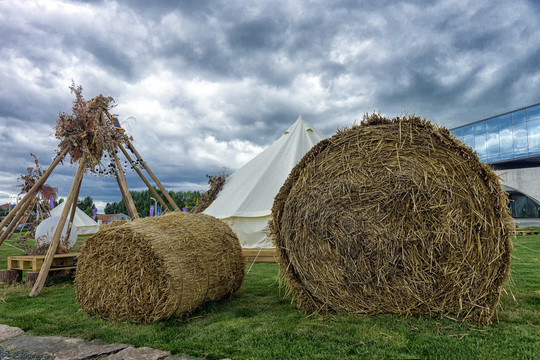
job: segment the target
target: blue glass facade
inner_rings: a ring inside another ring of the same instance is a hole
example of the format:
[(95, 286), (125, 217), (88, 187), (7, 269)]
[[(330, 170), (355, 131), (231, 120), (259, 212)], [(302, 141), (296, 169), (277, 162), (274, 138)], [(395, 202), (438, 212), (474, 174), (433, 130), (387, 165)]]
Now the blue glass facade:
[(460, 140), (474, 149), (478, 155), (481, 161), (491, 164), (506, 162), (540, 155), (540, 104), (536, 104), (531, 106), (482, 120), (450, 130)]
[[(514, 169), (528, 167), (540, 167), (540, 103), (486, 119), (449, 130), (460, 140), (471, 147), (478, 155), (481, 161), (489, 164), (495, 169)], [(510, 201), (510, 210), (513, 217), (521, 218), (540, 217), (540, 204), (521, 192), (511, 188), (507, 190)]]
[(508, 194), (510, 202), (509, 204), (511, 215), (515, 218), (533, 218), (540, 217), (540, 205), (533, 200), (527, 196), (517, 191), (509, 191)]

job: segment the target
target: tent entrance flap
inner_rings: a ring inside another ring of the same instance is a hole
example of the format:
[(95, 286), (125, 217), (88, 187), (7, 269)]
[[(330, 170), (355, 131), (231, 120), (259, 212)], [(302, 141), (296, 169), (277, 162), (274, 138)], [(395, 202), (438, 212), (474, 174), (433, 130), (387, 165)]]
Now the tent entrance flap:
[(275, 247), (272, 240), (268, 235), (268, 222), (272, 217), (268, 215), (263, 217), (232, 217), (221, 220), (228, 224), (237, 235), (240, 240), (242, 248), (273, 248)]

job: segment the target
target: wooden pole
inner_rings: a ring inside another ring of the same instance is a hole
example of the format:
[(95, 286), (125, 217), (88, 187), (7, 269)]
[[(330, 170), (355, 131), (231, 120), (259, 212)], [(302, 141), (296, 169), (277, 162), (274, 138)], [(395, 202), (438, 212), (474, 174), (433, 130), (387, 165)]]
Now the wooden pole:
[(78, 169), (65, 205), (55, 231), (37, 279), (30, 294), (31, 297), (36, 296), (40, 293), (46, 281), (54, 256), (56, 252), (65, 223), (74, 201), (76, 201), (77, 189), (82, 181), (86, 168), (87, 154), (85, 151), (80, 161)]
[[(27, 199), (27, 203), (22, 206), (19, 210), (19, 212), (15, 215), (10, 223), (6, 228), (6, 229), (0, 236), (0, 245), (2, 244), (4, 240), (10, 237), (16, 231), (16, 227), (18, 224), (21, 218), (22, 217), (28, 212), (28, 208), (34, 205), (35, 196), (34, 194), (34, 198), (31, 198)], [(20, 232), (22, 232), (22, 228)]]
[[(19, 218), (14, 218), (13, 221), (14, 225), (12, 226), (8, 226), (8, 227), (4, 233), (2, 234), (3, 238), (8, 239), (14, 234), (16, 230), (16, 226), (19, 220)], [(26, 211), (25, 209), (23, 212), (22, 210), (22, 214), (23, 216)], [(22, 233), (22, 228), (21, 231)]]
[(43, 213), (43, 217), (50, 217), (50, 213), (51, 209), (48, 209), (50, 208), (46, 206), (42, 204), (41, 203), (41, 208)]
[(16, 227), (12, 227), (10, 231), (7, 231), (10, 229), (6, 229), (6, 230), (2, 235), (6, 237), (4, 238), (10, 238), (12, 236), (16, 229), (14, 228)]
[(41, 200), (39, 201), (37, 205), (37, 211), (39, 215), (38, 216), (36, 220), (36, 226), (40, 219), (43, 219), (45, 215)]
[(131, 219), (135, 219), (139, 218), (135, 205), (128, 188), (124, 173), (122, 169), (122, 167), (117, 155), (113, 151), (113, 155), (117, 166), (117, 172), (120, 177), (121, 186), (122, 186), (127, 199), (133, 213), (133, 218)]
[[(35, 204), (34, 199), (35, 201), (35, 195), (34, 197), (27, 200), (27, 204), (25, 204), (20, 208), (19, 213), (17, 213), (0, 237), (0, 244), (6, 239), (11, 237), (16, 231), (16, 227), (19, 222), (21, 217), (22, 217), (27, 213), (29, 208), (30, 208)], [(19, 233), (22, 232), (22, 228)]]
[(8, 226), (6, 231), (0, 236), (0, 246), (7, 236), (16, 225), (21, 216), (23, 215), (28, 207), (31, 203), (33, 198), (41, 186), (43, 185), (54, 169), (67, 153), (70, 149), (64, 149), (57, 157), (50, 166), (41, 177), (15, 207), (5, 217), (0, 224), (0, 228), (1, 230), (14, 215), (16, 215), (12, 222)]
[[(163, 208), (169, 212), (171, 211), (164, 200), (160, 197), (156, 190), (151, 185), (142, 172), (135, 166), (134, 167), (134, 168), (137, 173), (143, 181), (147, 186), (154, 196), (160, 203), (163, 207)], [(119, 144), (119, 147), (129, 162), (133, 165), (133, 161), (129, 154), (121, 144)]]
[(160, 189), (163, 193), (165, 197), (169, 202), (176, 212), (177, 211), (181, 211), (177, 204), (174, 201), (170, 196), (166, 190), (144, 161), (139, 154), (132, 144), (128, 139), (126, 142), (128, 146), (136, 156), (138, 161), (140, 162), (150, 176)]
[(131, 219), (133, 219), (133, 214), (130, 207), (124, 192), (124, 190), (117, 171), (116, 173), (115, 171), (115, 176), (121, 193), (124, 204)]
[(76, 212), (78, 199), (82, 182), (82, 177), (81, 180), (78, 184), (76, 191), (76, 194), (75, 199), (73, 203), (69, 219), (68, 224), (66, 231), (66, 238), (69, 238), (71, 231), (73, 223), (73, 220)]

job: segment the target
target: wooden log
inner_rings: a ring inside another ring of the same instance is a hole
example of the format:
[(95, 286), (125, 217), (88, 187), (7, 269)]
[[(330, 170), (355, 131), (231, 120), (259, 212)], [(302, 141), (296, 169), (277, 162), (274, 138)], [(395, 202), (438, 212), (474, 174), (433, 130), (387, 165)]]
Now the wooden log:
[[(164, 200), (162, 199), (154, 188), (146, 178), (144, 175), (138, 168), (134, 166), (134, 170), (136, 171), (139, 176), (147, 186), (159, 203), (164, 207), (162, 208), (166, 210), (169, 212), (171, 211)], [(133, 161), (129, 154), (121, 144), (119, 144), (119, 147), (127, 159), (133, 165)]]
[(6, 231), (0, 235), (0, 246), (5, 239), (10, 234), (17, 223), (19, 218), (23, 215), (26, 209), (30, 204), (32, 199), (40, 188), (45, 182), (54, 169), (67, 153), (70, 150), (67, 148), (60, 153), (49, 167), (45, 172), (40, 178), (17, 205), (10, 211), (0, 223), (0, 229), (2, 229), (15, 214), (15, 217), (12, 222), (8, 226)]
[(116, 171), (119, 176), (121, 185), (124, 191), (125, 195), (127, 199), (133, 215), (132, 220), (135, 219), (139, 218), (134, 202), (129, 191), (123, 170), (120, 162), (115, 152), (113, 154), (117, 167)]
[(128, 146), (136, 156), (139, 161), (156, 184), (160, 189), (166, 198), (174, 209), (174, 210), (179, 212), (181, 211), (177, 204), (174, 201), (170, 196), (166, 190), (144, 161), (141, 157), (140, 155), (129, 140), (127, 140), (127, 144)]
[(0, 270), (0, 284), (6, 285), (10, 285), (16, 283), (20, 283), (22, 280), (22, 270), (7, 270), (3, 269), (5, 270)]
[[(27, 273), (26, 271), (25, 282), (28, 288), (32, 288), (35, 286), (36, 282), (38, 279), (40, 272), (34, 272), (28, 271)], [(43, 286), (47, 286), (48, 284), (48, 275), (47, 277)]]
[(61, 235), (70, 210), (75, 200), (76, 190), (82, 181), (86, 169), (87, 153), (84, 153), (80, 161), (79, 166), (65, 205), (48, 249), (45, 259), (33, 288), (29, 295), (32, 296), (36, 296), (41, 292), (46, 280), (55, 254), (58, 247)]

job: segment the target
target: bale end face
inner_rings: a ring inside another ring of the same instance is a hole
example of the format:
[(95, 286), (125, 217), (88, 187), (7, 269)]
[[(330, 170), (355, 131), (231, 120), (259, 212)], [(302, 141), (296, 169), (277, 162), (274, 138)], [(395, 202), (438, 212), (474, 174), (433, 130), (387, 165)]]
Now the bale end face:
[(369, 314), (392, 313), (405, 315), (450, 316), (485, 324), (490, 322), (509, 272), (511, 227), (506, 195), (502, 190), (498, 178), (471, 150), (452, 136), (449, 131), (416, 117), (389, 119), (376, 115), (366, 116), (362, 124), (343, 131), (317, 144), (292, 171), (275, 199), (270, 229), (279, 252), (279, 263), (290, 291), (297, 297), (298, 305), (308, 312), (331, 312), (353, 314)]
[(239, 242), (236, 236), (229, 227), (213, 217), (201, 214), (173, 213), (164, 216), (142, 219), (100, 231), (86, 240), (78, 261), (76, 281), (77, 299), (82, 309), (90, 314), (113, 319), (129, 319), (140, 322), (149, 322), (187, 313), (193, 311), (205, 301), (216, 300), (233, 293), (241, 286), (244, 275), (244, 262)]

